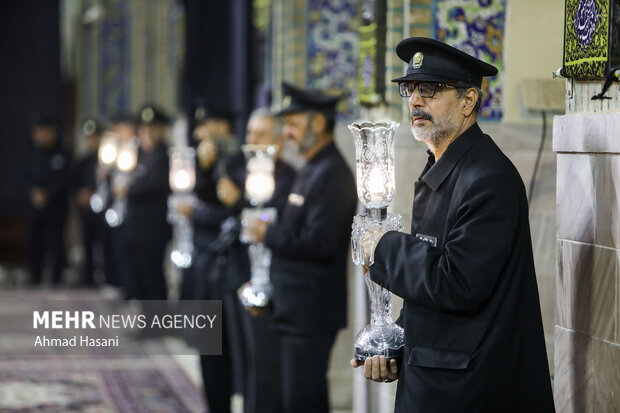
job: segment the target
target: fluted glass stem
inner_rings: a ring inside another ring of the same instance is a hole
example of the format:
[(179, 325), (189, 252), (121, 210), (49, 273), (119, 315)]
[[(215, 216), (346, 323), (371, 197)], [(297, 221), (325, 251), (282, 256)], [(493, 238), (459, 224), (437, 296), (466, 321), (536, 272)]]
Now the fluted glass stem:
[(257, 243), (251, 245), (248, 247), (251, 264), (251, 284), (258, 286), (265, 286), (270, 284), (270, 276), (271, 250), (266, 247), (264, 243)]
[(392, 319), (391, 302), (391, 292), (380, 286), (369, 278), (368, 272), (364, 274), (370, 302), (371, 316), (371, 324), (376, 327), (381, 327), (389, 325), (393, 323)]

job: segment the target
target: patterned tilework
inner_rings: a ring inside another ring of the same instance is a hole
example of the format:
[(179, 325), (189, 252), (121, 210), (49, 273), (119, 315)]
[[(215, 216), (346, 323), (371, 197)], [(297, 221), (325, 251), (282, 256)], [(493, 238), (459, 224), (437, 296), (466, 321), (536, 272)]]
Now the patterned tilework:
[(387, 0), (386, 33), (386, 90), (385, 97), (388, 104), (388, 112), (390, 117), (396, 120), (400, 120), (404, 119), (407, 112), (406, 105), (406, 100), (400, 97), (396, 85), (390, 81), (393, 79), (402, 76), (406, 67), (404, 63), (398, 57), (395, 52), (395, 48), (399, 41), (406, 37), (405, 30), (405, 7), (408, 6), (408, 2), (403, 0)]
[(271, 81), (272, 85), (272, 103), (273, 109), (279, 109), (281, 102), (281, 82), (286, 81), (301, 86), (306, 86), (306, 69), (307, 55), (306, 51), (307, 25), (307, 0), (273, 0), (272, 5), (272, 51), (271, 55), (272, 65)]
[(307, 54), (307, 87), (323, 90), (327, 93), (336, 95), (346, 93), (345, 98), (341, 100), (337, 110), (342, 115), (355, 117), (358, 106), (358, 102), (356, 83), (358, 72), (359, 35), (358, 2), (353, 0), (309, 0), (307, 12), (308, 19)]
[[(182, 3), (175, 0), (104, 0), (99, 2), (105, 11), (102, 18), (97, 22), (88, 26), (81, 26), (83, 40), (80, 52), (82, 59), (80, 94), (80, 113), (82, 117), (91, 115), (106, 118), (120, 110), (136, 111), (146, 100), (157, 103), (170, 113), (175, 113), (177, 104), (177, 87), (179, 78), (180, 62), (184, 52), (183, 25), (184, 20)], [(96, 3), (90, 0), (84, 3), (85, 10)]]
[(105, 117), (118, 108), (126, 108), (129, 98), (128, 76), (130, 69), (130, 60), (127, 52), (130, 46), (128, 41), (127, 21), (129, 17), (129, 11), (128, 0), (108, 0), (105, 17), (102, 22), (101, 37), (101, 68), (99, 104), (100, 113)]
[(501, 74), (487, 81), (483, 81), (483, 90), (485, 97), (480, 113), (482, 118), (493, 119), (500, 119), (502, 115), (503, 44), (506, 0), (435, 0), (435, 37), (497, 67)]

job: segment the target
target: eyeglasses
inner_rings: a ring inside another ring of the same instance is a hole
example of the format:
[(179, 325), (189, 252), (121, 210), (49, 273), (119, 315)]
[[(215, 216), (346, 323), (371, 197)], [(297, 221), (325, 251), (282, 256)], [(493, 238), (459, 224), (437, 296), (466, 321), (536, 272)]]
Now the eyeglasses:
[(410, 97), (417, 87), (419, 95), (423, 98), (430, 98), (434, 97), (436, 92), (438, 88), (459, 88), (458, 86), (446, 84), (447, 83), (429, 83), (425, 82), (417, 83), (407, 82), (399, 83), (399, 92), (400, 96), (405, 97)]

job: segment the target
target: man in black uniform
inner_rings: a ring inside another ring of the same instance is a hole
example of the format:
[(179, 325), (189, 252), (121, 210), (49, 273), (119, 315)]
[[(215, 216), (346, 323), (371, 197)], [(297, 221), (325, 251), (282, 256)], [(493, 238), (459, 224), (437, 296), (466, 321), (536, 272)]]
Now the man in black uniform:
[(127, 212), (124, 233), (127, 238), (127, 248), (129, 252), (127, 259), (130, 275), (135, 283), (135, 298), (143, 300), (165, 300), (167, 296), (167, 287), (163, 268), (165, 251), (171, 232), (167, 219), (167, 199), (170, 191), (169, 184), (169, 160), (165, 140), (170, 120), (162, 111), (152, 105), (147, 105), (141, 110), (138, 131), (140, 146), (138, 158), (131, 182), (127, 188)]
[(52, 249), (53, 261), (52, 284), (60, 283), (66, 257), (64, 242), (64, 228), (67, 211), (67, 199), (70, 174), (69, 156), (63, 149), (59, 140), (57, 124), (53, 119), (42, 116), (36, 116), (33, 123), (32, 136), (34, 145), (27, 162), (25, 174), (25, 185), (30, 205), (29, 211), (29, 258), (30, 282), (35, 283), (40, 283), (42, 279), (42, 274), (45, 251), (45, 246), (48, 242)]
[[(106, 283), (121, 288), (125, 299), (137, 298), (135, 283), (129, 263), (133, 258), (127, 244), (128, 239), (126, 231), (127, 227), (125, 220), (116, 226), (106, 225), (104, 229), (105, 245), (110, 245), (109, 250), (105, 255), (106, 265)], [(129, 113), (120, 112), (113, 115), (109, 120), (106, 131), (116, 138), (119, 152), (125, 145), (139, 146), (136, 134), (136, 118)], [(126, 195), (122, 187), (127, 184), (125, 179), (119, 179), (121, 174), (126, 173), (120, 171), (116, 164), (112, 169), (102, 168), (101, 173), (102, 184), (107, 186), (111, 196), (107, 201), (106, 208), (113, 205), (118, 195)]]
[(314, 91), (300, 89), (285, 83), (282, 115), (285, 115), (284, 138), (294, 142), (307, 161), (306, 166), (298, 172), (282, 215), (275, 224), (268, 225), (260, 221), (254, 222), (252, 231), (256, 240), (263, 240), (272, 251), (271, 278), (273, 285), (273, 303), (272, 324), (280, 336), (281, 375), (284, 412), (328, 412), (329, 408), (326, 376), (330, 353), (337, 331), (346, 325), (346, 272), (351, 226), (357, 203), (355, 184), (351, 171), (336, 147), (333, 138), (336, 99)]
[[(235, 294), (237, 289), (249, 276), (247, 261), (241, 253), (241, 245), (238, 239), (239, 227), (236, 216), (240, 210), (239, 202), (241, 193), (239, 189), (243, 178), (242, 161), (238, 161), (240, 154), (238, 141), (231, 131), (231, 114), (224, 109), (198, 104), (194, 114), (196, 125), (193, 135), (197, 142), (197, 160), (195, 193), (197, 198), (197, 204), (181, 206), (179, 212), (192, 219), (194, 231), (194, 250), (192, 267), (184, 272), (181, 299), (221, 300), (224, 322), (222, 332), (222, 355), (202, 355), (200, 359), (205, 397), (210, 411), (217, 413), (230, 413), (231, 395), (243, 391), (244, 363), (244, 343), (240, 323), (241, 310)], [(219, 180), (231, 180), (227, 187), (228, 193), (218, 186)]]
[[(98, 245), (104, 248), (104, 238), (105, 224), (102, 214), (93, 212), (90, 204), (90, 200), (97, 187), (98, 148), (102, 137), (103, 129), (95, 119), (90, 118), (84, 121), (82, 128), (82, 135), (86, 140), (86, 153), (75, 165), (73, 173), (73, 188), (76, 193), (76, 198), (81, 227), (82, 244), (84, 255), (84, 266), (82, 270), (82, 283), (87, 286), (95, 285), (94, 273), (95, 269), (94, 259), (96, 246)], [(111, 263), (104, 256), (104, 270), (108, 270)], [(113, 275), (106, 271), (106, 278), (109, 279)]]
[[(398, 381), (395, 412), (481, 412), (548, 413), (554, 410), (533, 260), (525, 189), (518, 172), (510, 161), (487, 135), (483, 134), (476, 122), (482, 96), (480, 89), (483, 76), (496, 76), (497, 69), (456, 49), (434, 40), (423, 38), (409, 38), (400, 42), (396, 49), (398, 56), (409, 64), (406, 76), (397, 79), (401, 96), (408, 97), (413, 136), (429, 146), (429, 160), (415, 186), (411, 233), (387, 232), (380, 240), (374, 252), (374, 263), (370, 268), (371, 279), (405, 299), (399, 322), (405, 330), (405, 356), (402, 366), (387, 365), (384, 356), (367, 359), (364, 365), (364, 376), (375, 381)], [(365, 243), (367, 254), (372, 246)]]
[[(246, 388), (244, 394), (244, 410), (249, 413), (278, 413), (282, 411), (280, 372), (273, 368), (280, 364), (279, 343), (279, 338), (272, 329), (268, 313), (268, 308), (248, 307), (242, 318), (246, 340), (246, 353), (247, 371)], [(281, 133), (282, 129), (282, 123), (266, 109), (257, 109), (251, 114), (246, 127), (246, 144), (263, 145), (276, 145), (281, 149), (282, 141)], [(279, 149), (276, 156), (274, 174), (275, 188), (270, 200), (263, 206), (276, 208), (277, 216), (282, 216), (295, 175), (294, 169), (279, 158)], [(245, 202), (245, 206), (250, 208), (249, 202)], [(238, 291), (243, 291), (244, 285)]]

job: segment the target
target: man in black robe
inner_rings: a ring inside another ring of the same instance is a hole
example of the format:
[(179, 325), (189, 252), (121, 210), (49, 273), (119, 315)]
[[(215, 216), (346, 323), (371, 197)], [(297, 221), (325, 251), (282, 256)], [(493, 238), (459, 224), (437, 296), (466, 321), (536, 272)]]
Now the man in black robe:
[[(416, 183), (412, 214), (411, 234), (390, 232), (383, 235), (374, 251), (374, 263), (369, 267), (371, 279), (404, 299), (404, 306), (398, 322), (405, 330), (404, 361), (399, 367), (393, 359), (388, 366), (384, 356), (369, 358), (363, 363), (366, 378), (381, 382), (398, 379), (395, 412), (508, 413), (553, 412), (554, 409), (533, 259), (525, 189), (518, 171), (490, 138), (481, 131), (476, 121), (482, 97), (481, 86), (483, 77), (497, 75), (496, 68), (438, 41), (424, 38), (409, 38), (400, 42), (396, 49), (397, 55), (409, 65), (406, 75), (397, 79), (401, 96), (408, 97), (413, 137), (428, 144), (428, 162)], [(366, 242), (366, 255), (371, 254), (372, 242)], [(363, 364), (352, 359), (353, 366)]]
[(28, 240), (30, 283), (37, 284), (41, 282), (44, 265), (46, 248), (48, 244), (53, 258), (51, 279), (53, 284), (60, 284), (62, 276), (62, 272), (66, 263), (66, 254), (64, 242), (65, 225), (68, 206), (67, 200), (70, 177), (70, 158), (67, 152), (62, 147), (56, 121), (48, 117), (37, 115), (33, 121), (32, 134), (33, 146), (28, 158), (25, 170), (25, 185), (29, 202), (28, 215), (29, 225)]
[(275, 223), (268, 225), (260, 220), (251, 225), (256, 241), (262, 241), (272, 250), (271, 279), (273, 285), (272, 308), (272, 325), (279, 335), (280, 347), (283, 413), (328, 412), (329, 408), (326, 376), (330, 353), (337, 331), (346, 325), (346, 272), (351, 226), (357, 203), (354, 180), (351, 171), (334, 143), (333, 134), (337, 98), (314, 91), (301, 89), (285, 83), (283, 89), (284, 138), (293, 143), (305, 159), (306, 165), (297, 173), (281, 217)]
[[(84, 256), (84, 262), (82, 270), (81, 282), (86, 286), (94, 286), (96, 282), (94, 277), (95, 271), (95, 261), (97, 247), (101, 246), (102, 252), (108, 249), (104, 239), (105, 223), (102, 214), (93, 211), (90, 201), (97, 188), (98, 151), (103, 132), (103, 126), (93, 118), (89, 118), (82, 124), (82, 134), (86, 141), (86, 152), (75, 164), (72, 177), (81, 229), (81, 238)], [(113, 275), (108, 270), (110, 269), (109, 254), (104, 254), (104, 270), (108, 281)]]
[(164, 257), (167, 244), (171, 236), (171, 228), (167, 221), (167, 200), (170, 192), (168, 147), (165, 140), (170, 120), (161, 110), (151, 105), (147, 105), (140, 111), (140, 124), (137, 131), (140, 144), (136, 168), (132, 171), (131, 182), (126, 189), (127, 205), (126, 227), (124, 232), (127, 238), (126, 245), (128, 250), (127, 261), (129, 272), (134, 284), (135, 298), (142, 300), (167, 300), (167, 285), (164, 270)]

